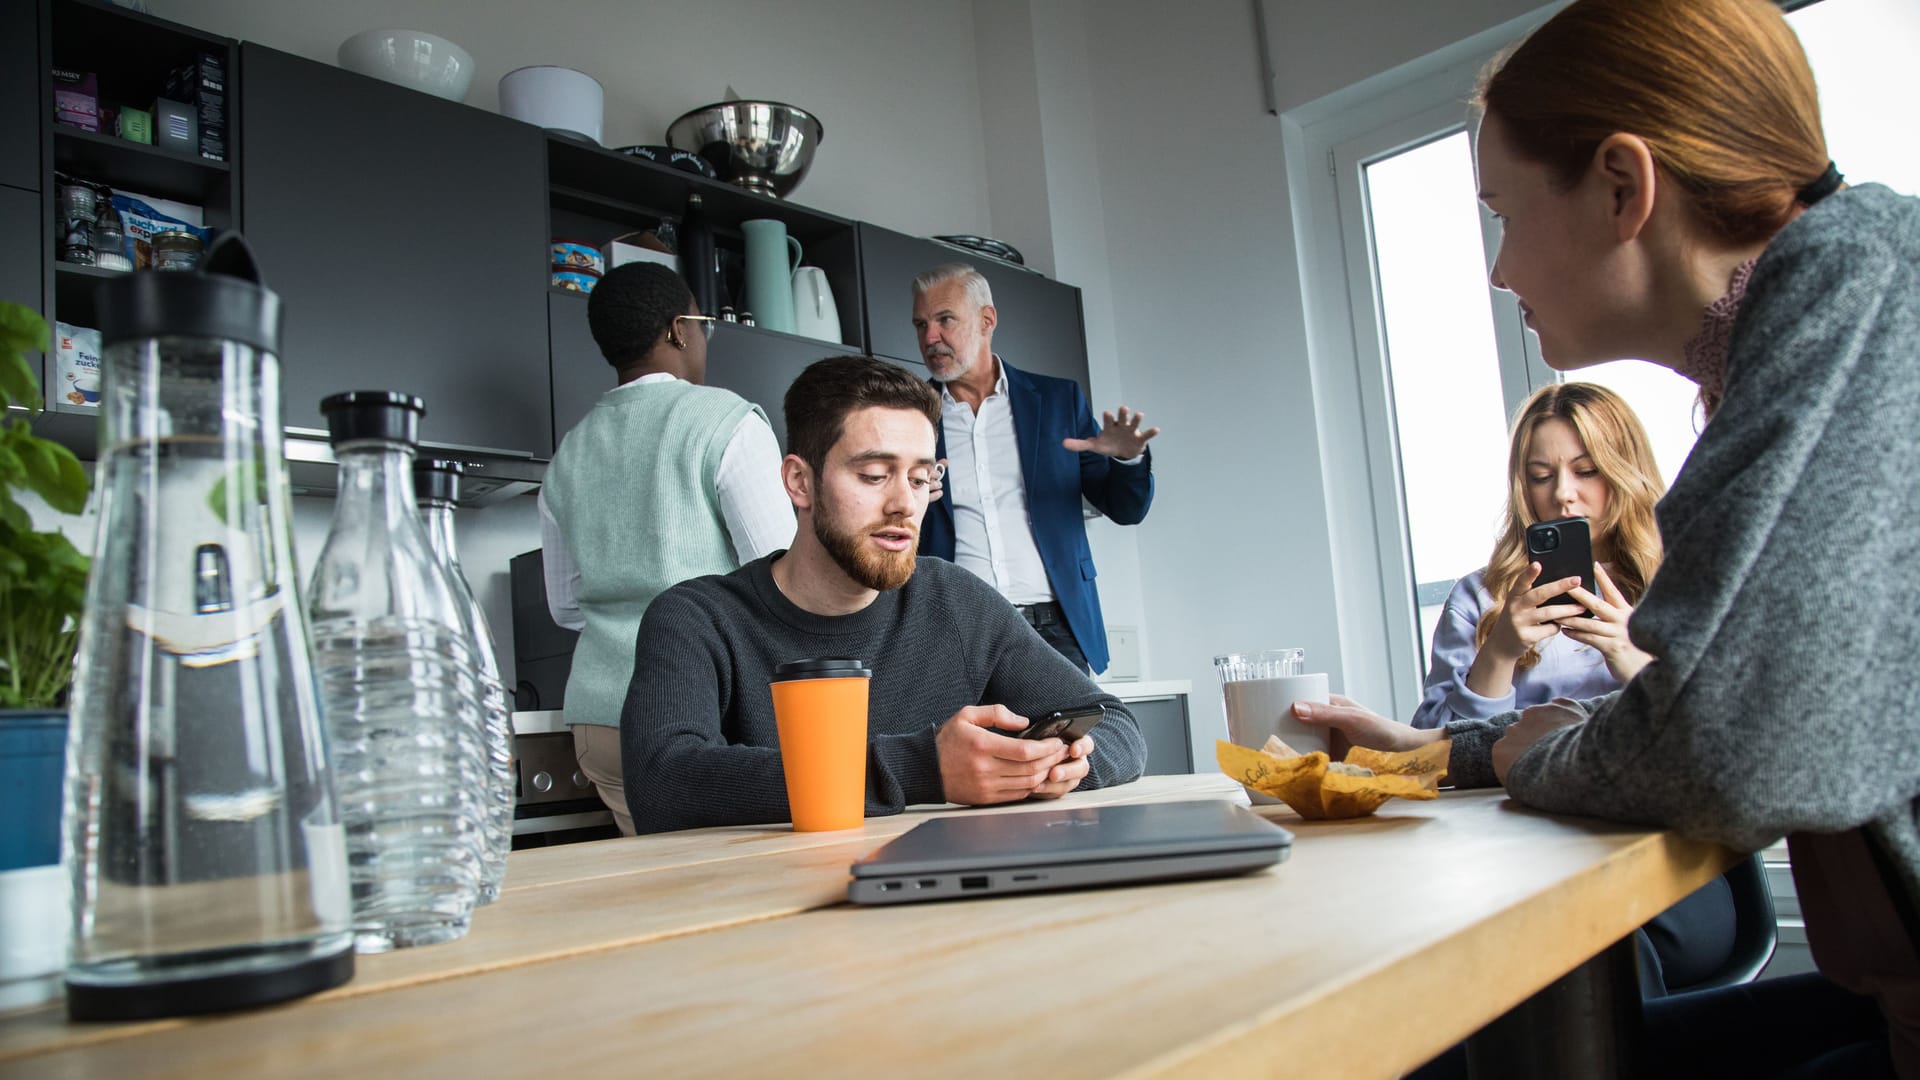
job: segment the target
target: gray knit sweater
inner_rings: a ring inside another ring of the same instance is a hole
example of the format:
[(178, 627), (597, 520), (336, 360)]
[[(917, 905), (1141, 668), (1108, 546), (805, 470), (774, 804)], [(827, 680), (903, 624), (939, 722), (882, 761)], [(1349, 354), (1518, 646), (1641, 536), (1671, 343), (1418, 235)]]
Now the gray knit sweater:
[[(1507, 780), (1513, 798), (1546, 810), (1660, 825), (1750, 851), (1788, 833), (1837, 833), (1860, 827), (1889, 860), (1894, 888), (1920, 910), (1920, 465), (1920, 201), (1875, 185), (1847, 189), (1810, 209), (1772, 240), (1757, 264), (1734, 326), (1725, 400), (1657, 510), (1666, 559), (1631, 620), (1630, 636), (1656, 659), (1621, 691), (1586, 703), (1592, 720), (1546, 736), (1515, 763)], [(1454, 781), (1467, 786), (1493, 783), (1488, 749), (1514, 715), (1452, 724)]]
[(1092, 734), (1095, 748), (1082, 789), (1132, 782), (1144, 771), (1146, 749), (1133, 714), (1043, 641), (1010, 604), (977, 576), (944, 560), (922, 557), (905, 587), (881, 593), (867, 609), (844, 616), (817, 616), (787, 601), (770, 574), (777, 552), (729, 574), (685, 581), (659, 596), (647, 610), (638, 633), (635, 668), (621, 716), (622, 762), (630, 811), (639, 833), (718, 825), (790, 820), (770, 691), (772, 671), (781, 662), (824, 656), (863, 658), (870, 666), (867, 815), (895, 814), (908, 805), (945, 802), (935, 745), (936, 728), (963, 707), (998, 703), (1027, 718), (1099, 702), (1108, 714)]

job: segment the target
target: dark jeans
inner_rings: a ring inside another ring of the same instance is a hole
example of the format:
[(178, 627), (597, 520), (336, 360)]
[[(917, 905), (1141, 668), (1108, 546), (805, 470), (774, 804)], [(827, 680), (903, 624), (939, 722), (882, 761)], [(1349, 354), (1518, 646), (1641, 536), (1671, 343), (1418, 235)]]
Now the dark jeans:
[(1085, 655), (1064, 618), (1064, 614), (1057, 602), (1028, 605), (1017, 605), (1016, 608), (1047, 644), (1071, 661), (1081, 672), (1091, 672)]
[[(1894, 1076), (1885, 1020), (1873, 998), (1847, 993), (1816, 972), (1713, 990), (1672, 995), (1643, 1002), (1645, 1076), (1655, 1078), (1738, 1077), (1744, 1080), (1890, 1080)], [(1452, 1080), (1469, 1076), (1464, 1045), (1456, 1046), (1409, 1075), (1410, 1080)]]

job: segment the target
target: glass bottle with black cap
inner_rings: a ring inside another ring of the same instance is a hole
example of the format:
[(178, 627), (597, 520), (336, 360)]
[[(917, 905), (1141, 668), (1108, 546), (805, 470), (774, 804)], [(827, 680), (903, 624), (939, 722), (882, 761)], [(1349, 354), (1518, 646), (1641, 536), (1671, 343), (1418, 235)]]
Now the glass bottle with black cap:
[(333, 519), (308, 591), (309, 617), (349, 856), (355, 948), (364, 953), (450, 941), (466, 934), (485, 869), (487, 776), (483, 700), (470, 641), (449, 579), (433, 557), (416, 508), (412, 470), (423, 403), (415, 396), (385, 391), (354, 391), (322, 400), (339, 472)]
[(433, 555), (447, 575), (458, 603), (467, 617), (461, 629), (470, 638), (484, 701), (488, 778), (487, 851), (478, 901), (484, 905), (498, 899), (511, 846), (515, 801), (515, 779), (512, 760), (512, 723), (494, 642), (485, 613), (467, 580), (458, 555), (454, 516), (465, 466), (455, 459), (419, 458), (414, 465), (416, 499)]
[(97, 545), (80, 632), (63, 828), (75, 916), (66, 982), (68, 1012), (75, 1020), (124, 1020), (238, 1009), (313, 993), (347, 981), (353, 971), (346, 853), (293, 564), (279, 420), (279, 299), (265, 287), (245, 242), (231, 234), (217, 243), (198, 272), (133, 275), (102, 285), (99, 295), (104, 371)]

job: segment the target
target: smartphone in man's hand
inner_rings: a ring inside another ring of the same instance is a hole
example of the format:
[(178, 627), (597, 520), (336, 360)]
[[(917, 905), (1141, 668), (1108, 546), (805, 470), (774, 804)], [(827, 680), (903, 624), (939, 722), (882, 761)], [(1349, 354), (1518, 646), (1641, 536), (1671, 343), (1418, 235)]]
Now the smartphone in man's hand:
[[(1529, 560), (1540, 563), (1542, 569), (1534, 584), (1578, 576), (1583, 589), (1597, 595), (1594, 574), (1594, 564), (1588, 519), (1582, 517), (1571, 517), (1530, 525), (1525, 532)], [(1579, 603), (1571, 595), (1564, 593), (1543, 602), (1542, 606)]]
[(1106, 708), (1098, 704), (1080, 709), (1057, 711), (1041, 719), (1033, 721), (1017, 737), (1028, 739), (1060, 738), (1069, 745), (1088, 733), (1105, 718)]

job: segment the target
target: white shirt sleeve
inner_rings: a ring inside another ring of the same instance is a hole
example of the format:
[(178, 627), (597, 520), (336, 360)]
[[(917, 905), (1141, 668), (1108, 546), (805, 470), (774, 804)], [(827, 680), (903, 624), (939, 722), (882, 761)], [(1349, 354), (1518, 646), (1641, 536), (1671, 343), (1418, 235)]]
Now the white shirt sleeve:
[(578, 586), (581, 578), (579, 569), (570, 556), (557, 522), (548, 508), (543, 487), (536, 497), (541, 526), (544, 576), (548, 609), (555, 623), (566, 629), (580, 631), (587, 625), (577, 603)]
[(781, 454), (770, 424), (756, 412), (751, 411), (739, 422), (724, 451), (715, 477), (719, 505), (738, 563), (742, 565), (791, 545), (796, 531), (796, 515), (781, 481)]

